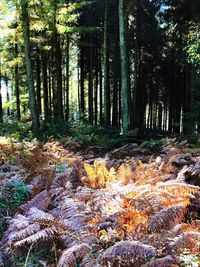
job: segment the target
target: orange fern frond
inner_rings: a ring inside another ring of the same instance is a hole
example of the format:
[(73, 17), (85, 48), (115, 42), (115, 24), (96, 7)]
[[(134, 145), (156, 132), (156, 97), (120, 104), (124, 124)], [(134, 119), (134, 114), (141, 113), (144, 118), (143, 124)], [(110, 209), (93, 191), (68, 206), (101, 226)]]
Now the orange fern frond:
[(124, 164), (120, 165), (120, 166), (117, 171), (116, 178), (117, 180), (121, 181), (121, 182), (126, 184), (130, 181), (131, 181), (133, 177), (133, 173), (132, 168), (129, 164)]
[(168, 190), (167, 191), (177, 196), (182, 197), (188, 196), (189, 194), (193, 194), (199, 191), (199, 187), (197, 186), (192, 185), (181, 182), (174, 180), (175, 181), (162, 182), (156, 185), (160, 189)]
[(146, 224), (147, 224), (148, 217), (145, 212), (144, 212), (137, 210), (132, 209), (128, 209), (120, 213), (120, 216), (118, 220), (117, 220), (122, 228), (125, 229), (127, 235), (132, 234), (133, 234), (139, 225), (143, 225), (143, 228), (146, 228)]
[(106, 167), (106, 161), (100, 162), (95, 160), (93, 166), (90, 165), (85, 163), (84, 166), (84, 168), (87, 174), (88, 179), (87, 183), (93, 188), (101, 188), (105, 187), (107, 183), (111, 181), (116, 179), (116, 173), (113, 167), (109, 171)]

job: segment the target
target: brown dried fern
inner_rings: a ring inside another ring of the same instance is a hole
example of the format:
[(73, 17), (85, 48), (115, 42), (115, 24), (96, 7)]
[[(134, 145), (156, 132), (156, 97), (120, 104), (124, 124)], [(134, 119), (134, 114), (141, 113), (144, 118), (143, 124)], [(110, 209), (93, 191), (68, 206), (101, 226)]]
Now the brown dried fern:
[(129, 267), (133, 266), (138, 267), (145, 263), (147, 261), (147, 257), (154, 257), (156, 254), (156, 250), (155, 248), (151, 246), (145, 245), (137, 241), (123, 241), (116, 243), (114, 246), (110, 247), (106, 250), (98, 257), (97, 262), (98, 262), (104, 266), (113, 266), (111, 267), (124, 266)]
[(149, 231), (152, 232), (156, 232), (161, 230), (162, 229), (172, 229), (173, 227), (181, 222), (185, 214), (186, 208), (180, 205), (176, 205), (174, 206), (168, 207), (161, 210), (157, 212), (149, 217), (148, 226)]

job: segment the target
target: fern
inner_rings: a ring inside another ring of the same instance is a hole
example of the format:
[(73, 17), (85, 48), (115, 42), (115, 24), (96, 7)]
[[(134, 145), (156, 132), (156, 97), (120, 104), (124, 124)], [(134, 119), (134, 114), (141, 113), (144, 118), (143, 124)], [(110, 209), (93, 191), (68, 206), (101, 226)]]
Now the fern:
[(91, 255), (88, 254), (84, 256), (80, 264), (80, 267), (101, 267), (97, 262), (96, 264), (96, 259)]
[(160, 266), (167, 267), (172, 267), (174, 265), (178, 264), (179, 262), (177, 258), (175, 257), (170, 256), (172, 255), (168, 255), (162, 258), (153, 259), (143, 267), (162, 267)]
[[(172, 266), (179, 263), (177, 259), (185, 245), (189, 251), (198, 252), (198, 247), (200, 226), (197, 221), (190, 224), (182, 222), (184, 218), (187, 206), (191, 205), (189, 200), (195, 205), (199, 206), (199, 187), (191, 185), (176, 179), (178, 170), (171, 168), (171, 155), (178, 152), (170, 152), (166, 156), (166, 164), (161, 168), (151, 159), (148, 164), (131, 160), (125, 163), (121, 160), (113, 162), (96, 160), (92, 166), (79, 160), (66, 158), (66, 152), (57, 143), (51, 143), (30, 149), (31, 156), (27, 158), (32, 162), (27, 162), (26, 168), (32, 171), (31, 176), (43, 175), (47, 185), (41, 187), (47, 189), (39, 193), (40, 187), (40, 179), (34, 179), (31, 194), (36, 196), (18, 209), (23, 214), (18, 214), (10, 221), (9, 226), (0, 243), (1, 249), (9, 258), (11, 254), (23, 251), (24, 247), (32, 245), (36, 248), (51, 244), (53, 239), (59, 258), (56, 266), (104, 267), (109, 266), (118, 267), (128, 266), (141, 267)], [(67, 169), (63, 175), (51, 176), (44, 177), (49, 166), (45, 167), (34, 159), (33, 155), (37, 156), (41, 151), (43, 156), (47, 153), (47, 158), (51, 157), (51, 164), (55, 165), (59, 162), (73, 162), (73, 167)], [(174, 174), (170, 181), (164, 182), (163, 175)], [(189, 208), (187, 215), (190, 219), (191, 214)], [(36, 164), (36, 170), (33, 169), (32, 163)], [(39, 194), (35, 195), (34, 186)]]
[(154, 257), (156, 254), (156, 250), (153, 246), (145, 245), (137, 241), (122, 241), (117, 243), (114, 246), (110, 247), (101, 254), (97, 260), (100, 264), (103, 264), (103, 266), (125, 266), (129, 267), (134, 266), (141, 266), (141, 264), (146, 262), (148, 257)]
[(85, 170), (87, 174), (88, 179), (87, 184), (91, 186), (91, 188), (101, 188), (105, 187), (107, 183), (115, 179), (116, 179), (116, 173), (114, 169), (115, 168), (112, 168), (108, 171), (106, 167), (106, 162), (104, 161), (102, 162), (96, 161), (95, 160), (93, 166), (89, 166), (91, 165), (85, 163), (84, 166)]
[(169, 253), (174, 254), (180, 253), (183, 249), (187, 247), (188, 249), (192, 250), (196, 248), (197, 251), (198, 249), (197, 242), (196, 242), (197, 240), (200, 241), (200, 233), (198, 232), (185, 232), (174, 238), (173, 241), (169, 242), (168, 247), (168, 249)]
[(173, 206), (165, 208), (154, 214), (149, 217), (148, 226), (150, 232), (156, 232), (161, 230), (162, 229), (170, 229), (181, 222), (185, 213), (185, 207), (184, 207), (180, 205), (177, 205)]
[(33, 221), (33, 222), (39, 220), (37, 219), (43, 220), (41, 219), (52, 221), (56, 220), (55, 219), (53, 215), (52, 217), (52, 215), (33, 207), (33, 208), (30, 209), (28, 213), (29, 218)]
[(83, 244), (77, 245), (76, 245), (70, 248), (63, 251), (58, 263), (58, 267), (69, 267), (74, 266), (76, 265), (77, 261), (79, 261), (89, 252), (89, 248), (87, 244), (81, 243)]
[(14, 243), (14, 246), (15, 248), (20, 247), (25, 245), (29, 245), (34, 244), (41, 240), (46, 240), (44, 241), (50, 240), (54, 238), (58, 232), (58, 230), (54, 227), (49, 227), (51, 228), (46, 228), (37, 232), (37, 233), (30, 235), (30, 232), (29, 234), (30, 236)]
[(22, 240), (29, 236), (31, 236), (38, 232), (39, 232), (40, 228), (40, 225), (38, 224), (30, 224), (29, 226), (19, 231), (14, 232), (9, 235), (9, 242), (13, 243), (19, 240)]
[(158, 187), (158, 188), (166, 190), (171, 193), (177, 196), (182, 197), (189, 196), (187, 195), (193, 194), (199, 191), (199, 187), (197, 186), (195, 186), (181, 182), (177, 181), (170, 181), (162, 183), (162, 182), (157, 185)]
[(50, 203), (50, 198), (47, 191), (45, 190), (43, 191), (38, 194), (32, 199), (26, 203), (24, 205), (20, 206), (20, 209), (25, 212), (27, 212), (31, 209), (30, 208), (34, 207), (40, 210), (46, 210), (48, 207)]

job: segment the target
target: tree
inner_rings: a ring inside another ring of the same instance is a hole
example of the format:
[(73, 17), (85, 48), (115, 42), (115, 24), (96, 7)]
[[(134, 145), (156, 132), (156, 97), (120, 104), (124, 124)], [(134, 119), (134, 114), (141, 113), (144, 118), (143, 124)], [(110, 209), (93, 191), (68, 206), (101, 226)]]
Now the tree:
[(109, 74), (109, 59), (108, 40), (108, 9), (109, 7), (108, 2), (110, 0), (105, 0), (105, 4), (104, 23), (104, 27), (103, 46), (103, 56), (104, 72), (103, 70), (104, 76), (104, 123), (105, 127), (108, 127), (110, 124), (110, 93)]
[(20, 0), (21, 14), (21, 19), (23, 31), (24, 44), (25, 54), (25, 61), (27, 77), (27, 82), (29, 93), (29, 97), (31, 113), (32, 120), (33, 132), (35, 133), (38, 131), (39, 127), (39, 120), (37, 108), (36, 103), (35, 90), (34, 86), (33, 73), (33, 69), (31, 57), (30, 38), (29, 20), (28, 7), (28, 2), (25, 0)]
[(0, 58), (0, 123), (4, 122), (3, 121), (3, 116), (2, 101), (2, 90), (1, 92), (2, 88), (2, 78), (1, 67), (2, 69), (1, 64), (1, 56)]
[(126, 31), (125, 12), (125, 4), (124, 0), (119, 0), (119, 28), (120, 46), (121, 66), (121, 77), (122, 97), (122, 124), (123, 132), (126, 133), (128, 129), (129, 125), (129, 118), (128, 91), (128, 75), (127, 77), (128, 69), (128, 63), (126, 45)]

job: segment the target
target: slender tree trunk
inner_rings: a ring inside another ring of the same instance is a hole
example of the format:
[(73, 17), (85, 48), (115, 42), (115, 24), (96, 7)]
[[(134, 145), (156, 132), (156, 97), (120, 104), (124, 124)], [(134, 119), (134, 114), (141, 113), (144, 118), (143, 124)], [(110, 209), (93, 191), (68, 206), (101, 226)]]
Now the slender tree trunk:
[(104, 58), (104, 98), (104, 124), (107, 128), (110, 124), (110, 94), (109, 75), (109, 61), (108, 42), (108, 0), (105, 0), (105, 5), (104, 24), (104, 48), (103, 46), (104, 52), (103, 54)]
[(103, 77), (102, 70), (102, 62), (101, 53), (101, 49), (100, 47), (99, 56), (99, 112), (100, 110), (99, 117), (100, 125), (103, 125), (103, 79), (102, 75)]
[(99, 41), (96, 48), (96, 58), (95, 73), (95, 91), (94, 100), (95, 112), (95, 116), (94, 121), (95, 119), (95, 125), (97, 125), (98, 121), (98, 93), (99, 77), (99, 48), (98, 50), (99, 46)]
[[(19, 72), (18, 61), (15, 66), (15, 88), (16, 102), (17, 118), (19, 120), (21, 119), (20, 104), (20, 98), (19, 83)], [(15, 46), (15, 56), (17, 59), (18, 55), (18, 45), (16, 41)]]
[(65, 116), (65, 120), (68, 121), (69, 117), (69, 71), (70, 55), (70, 41), (69, 34), (67, 34), (67, 46), (66, 51), (67, 49), (66, 54), (66, 86), (65, 84), (66, 88), (66, 103)]
[(120, 75), (119, 68), (119, 59), (118, 46), (117, 44), (115, 48), (114, 61), (114, 73), (113, 90), (113, 104), (112, 121), (112, 126), (116, 127), (118, 124), (118, 91), (119, 75)]
[(114, 73), (113, 76), (113, 90), (112, 117), (112, 126), (114, 127), (118, 126), (119, 108), (118, 101), (119, 103), (118, 97), (119, 99), (119, 77), (121, 72), (120, 69), (120, 60), (119, 41), (119, 25), (118, 0), (116, 1), (116, 5), (117, 9), (115, 10), (116, 14), (117, 21), (116, 22), (117, 24), (115, 28), (115, 34), (114, 32), (115, 39), (114, 41), (115, 43), (113, 55), (113, 69)]
[(53, 88), (52, 90), (53, 81), (53, 77), (51, 68), (52, 64), (52, 59), (50, 56), (50, 60), (49, 58), (47, 66), (48, 72), (48, 97), (49, 95), (48, 100), (48, 107), (49, 111), (48, 116), (50, 121), (52, 118), (52, 94)]
[(136, 0), (136, 38), (135, 43), (136, 41), (135, 50), (135, 94), (134, 99), (135, 97), (134, 106), (134, 128), (141, 128), (143, 127), (144, 113), (144, 107), (143, 109), (144, 103), (144, 92), (143, 90), (144, 86), (142, 86), (141, 81), (142, 83), (141, 70), (141, 0)]
[(122, 96), (122, 123), (123, 133), (126, 133), (128, 129), (129, 125), (129, 113), (128, 115), (129, 110), (128, 101), (129, 103), (128, 96), (128, 82), (127, 75), (128, 63), (126, 47), (126, 37), (125, 8), (125, 4), (124, 0), (119, 0), (119, 27), (120, 45), (121, 65), (121, 76)]
[(90, 56), (89, 69), (89, 75), (88, 92), (88, 107), (89, 119), (89, 123), (92, 124), (93, 124), (93, 49), (92, 44), (93, 46), (92, 41), (92, 33), (90, 33), (90, 47), (89, 52)]
[(37, 110), (35, 93), (33, 75), (33, 70), (30, 50), (31, 52), (30, 43), (29, 23), (29, 17), (27, 7), (28, 7), (27, 0), (20, 0), (21, 8), (21, 17), (23, 32), (24, 43), (25, 53), (25, 60), (27, 77), (27, 81), (29, 93), (29, 97), (31, 113), (32, 120), (33, 132), (36, 133), (39, 128), (39, 119)]
[(1, 65), (1, 57), (0, 60), (0, 123), (3, 123), (3, 115), (2, 100), (2, 91), (1, 93), (2, 85), (2, 80)]
[(40, 74), (41, 70), (41, 64), (39, 54), (39, 50), (37, 55), (36, 62), (36, 86), (37, 102), (37, 107), (39, 115), (41, 115), (42, 110), (41, 105), (41, 78)]
[(62, 80), (62, 68), (61, 64), (62, 62), (62, 58), (60, 42), (60, 37), (57, 33), (56, 35), (56, 47), (55, 52), (56, 70), (56, 75), (57, 89), (58, 109), (58, 117), (63, 120), (64, 116), (63, 111), (63, 97)]
[[(6, 101), (9, 102), (10, 100), (9, 90), (8, 85), (8, 79), (7, 75), (5, 75), (5, 79), (6, 93)], [(7, 116), (10, 116), (10, 109), (8, 105), (7, 112)]]
[[(80, 109), (81, 113), (80, 115), (81, 119), (84, 119), (85, 113), (85, 94), (84, 90), (85, 88), (84, 84), (85, 78), (84, 80), (85, 68), (84, 52), (84, 48), (85, 47), (81, 46), (80, 51)], [(83, 34), (81, 38), (82, 40), (83, 42)]]
[(43, 51), (42, 54), (42, 76), (43, 88), (43, 92), (44, 114), (45, 121), (48, 121), (49, 119), (49, 111), (48, 104), (49, 106), (48, 99), (48, 86), (47, 69), (47, 59), (46, 52)]

